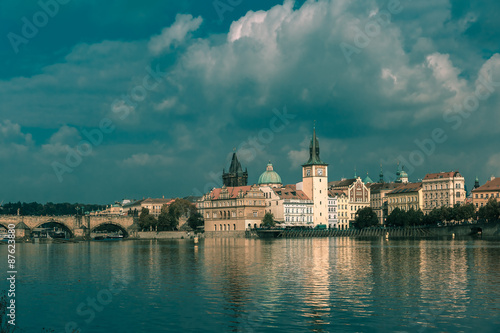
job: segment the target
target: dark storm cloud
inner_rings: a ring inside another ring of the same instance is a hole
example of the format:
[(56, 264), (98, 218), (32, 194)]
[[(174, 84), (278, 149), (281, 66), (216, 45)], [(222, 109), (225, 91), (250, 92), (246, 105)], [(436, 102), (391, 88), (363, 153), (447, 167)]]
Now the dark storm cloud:
[[(305, 162), (313, 121), (317, 120), (322, 159), (330, 163), (332, 180), (352, 176), (355, 166), (360, 176), (368, 172), (376, 180), (381, 162), (386, 170), (393, 171), (398, 158), (410, 159), (418, 150), (425, 160), (420, 166), (413, 162), (411, 177), (414, 181), (429, 172), (460, 169), (471, 183), (476, 172), (483, 180), (492, 173), (500, 174), (500, 158), (496, 152), (494, 138), (498, 138), (498, 85), (465, 116), (463, 104), (470, 100), (488, 73), (498, 74), (493, 80), (500, 81), (500, 60), (497, 43), (498, 27), (491, 10), (497, 4), (441, 1), (310, 1), (303, 4), (288, 2), (272, 7), (268, 4), (254, 4), (251, 12), (245, 3), (226, 14), (224, 23), (216, 24), (218, 14), (210, 4), (192, 3), (183, 6), (153, 2), (74, 3), (66, 5), (69, 14), (80, 8), (78, 34), (63, 33), (60, 44), (51, 40), (51, 50), (66, 49), (65, 53), (43, 58), (39, 65), (26, 69), (22, 65), (52, 32), (43, 32), (19, 53), (22, 60), (9, 59), (24, 75), (14, 75), (10, 68), (0, 84), (5, 133), (1, 154), (11, 162), (2, 167), (4, 173), (13, 174), (6, 182), (3, 196), (13, 200), (76, 200), (108, 202), (125, 197), (160, 196), (182, 196), (203, 191), (217, 181), (223, 167), (227, 168), (233, 147), (241, 149), (243, 166), (249, 169), (249, 181), (254, 183), (270, 159), (286, 184), (300, 181), (300, 164)], [(81, 162), (63, 175), (60, 183), (53, 170), (53, 162), (66, 163), (67, 154), (86, 138), (85, 132), (97, 131), (102, 119), (109, 119), (114, 126)], [(442, 129), (448, 139), (422, 148), (437, 127)], [(61, 14), (54, 18), (54, 27), (67, 19)], [(345, 44), (355, 51), (346, 54)], [(91, 28), (82, 30), (81, 23)], [(290, 118), (282, 116), (285, 109)], [(24, 11), (12, 9), (18, 15)]]

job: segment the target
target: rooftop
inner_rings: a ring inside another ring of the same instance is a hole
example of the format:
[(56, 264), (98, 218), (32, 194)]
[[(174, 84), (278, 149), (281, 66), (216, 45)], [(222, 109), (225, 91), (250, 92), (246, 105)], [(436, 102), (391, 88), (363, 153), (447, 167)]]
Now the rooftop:
[(418, 183), (409, 183), (403, 184), (390, 192), (387, 194), (396, 194), (407, 193), (416, 192), (422, 189), (422, 183), (420, 182)]
[(500, 191), (500, 177), (499, 179), (498, 177), (488, 181), (483, 185), (471, 191), (474, 192), (495, 191)]
[(463, 176), (458, 171), (442, 172), (438, 173), (434, 173), (426, 174), (426, 177), (425, 175), (424, 180), (429, 180), (446, 178), (461, 177)]

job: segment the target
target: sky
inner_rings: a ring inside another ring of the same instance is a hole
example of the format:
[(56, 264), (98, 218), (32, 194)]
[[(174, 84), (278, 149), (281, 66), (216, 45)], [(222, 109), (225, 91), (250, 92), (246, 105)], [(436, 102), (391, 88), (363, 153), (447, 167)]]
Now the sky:
[(482, 185), (491, 175), (500, 176), (500, 152), (498, 148), (500, 129), (500, 23), (495, 16), (500, 10), (499, 1), (438, 0), (255, 1), (239, 0), (193, 1), (126, 0), (118, 1), (73, 0), (9, 1), (0, 2), (0, 56), (3, 65), (0, 69), (0, 201), (81, 202), (104, 204), (127, 198), (200, 196), (221, 183), (222, 168), (228, 168), (234, 148), (253, 185), (270, 160), (286, 185), (301, 181), (301, 165), (307, 161), (309, 144), (315, 120), (322, 160), (329, 164), (329, 181), (367, 175), (377, 181), (381, 164), (388, 182), (396, 171), (398, 160), (408, 173), (411, 181), (418, 181), (428, 173), (459, 170), (471, 190), (476, 175)]

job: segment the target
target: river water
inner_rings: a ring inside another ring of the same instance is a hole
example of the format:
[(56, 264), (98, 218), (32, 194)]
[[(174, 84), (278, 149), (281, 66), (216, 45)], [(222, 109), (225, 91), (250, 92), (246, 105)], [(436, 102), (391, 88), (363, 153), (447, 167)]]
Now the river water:
[[(43, 327), (59, 332), (76, 328), (81, 332), (386, 332), (500, 332), (500, 240), (408, 240), (338, 238), (280, 239), (267, 240), (251, 239), (205, 239), (195, 246), (191, 240), (94, 242), (63, 244), (18, 244), (16, 250), (17, 263), (16, 300), (17, 326), (25, 332), (41, 332)], [(6, 271), (7, 246), (0, 246), (2, 272)]]

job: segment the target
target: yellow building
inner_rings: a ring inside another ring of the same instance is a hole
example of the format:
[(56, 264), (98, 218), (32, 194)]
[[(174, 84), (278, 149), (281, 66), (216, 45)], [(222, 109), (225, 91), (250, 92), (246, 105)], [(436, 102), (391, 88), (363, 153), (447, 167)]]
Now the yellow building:
[(498, 201), (500, 201), (500, 178), (493, 177), (483, 185), (477, 188), (472, 191), (472, 201), (477, 210), (481, 207), (485, 206), (489, 199), (494, 198)]
[(256, 184), (252, 186), (244, 186), (215, 188), (206, 194), (198, 201), (197, 206), (205, 221), (205, 232), (207, 237), (216, 236), (243, 236), (245, 230), (261, 226), (265, 211), (265, 195)]
[(387, 194), (399, 187), (405, 184), (402, 183), (375, 183), (370, 186), (370, 206), (377, 216), (380, 225), (385, 225), (385, 222), (388, 215), (388, 202)]
[(349, 200), (347, 194), (342, 190), (329, 190), (329, 197), (336, 198), (336, 221), (333, 227), (342, 230), (348, 229), (349, 227), (350, 214), (349, 213)]
[(153, 215), (157, 217), (161, 214), (161, 210), (164, 204), (168, 206), (175, 201), (175, 199), (155, 198), (148, 198), (128, 203), (123, 205), (122, 210), (124, 214), (135, 213), (140, 214), (143, 207), (149, 209), (149, 214)]
[(342, 191), (346, 194), (348, 203), (347, 206), (347, 216), (348, 224), (354, 222), (357, 212), (361, 209), (370, 206), (370, 191), (368, 185), (363, 183), (360, 177), (349, 179), (344, 179), (340, 181), (334, 181), (329, 183), (329, 189), (336, 191)]
[(450, 172), (444, 172), (427, 174), (422, 181), (424, 206), (423, 207), (425, 213), (427, 213), (433, 209), (438, 208), (443, 206), (448, 207), (452, 207), (456, 204), (464, 204), (466, 197), (464, 177), (457, 171), (452, 171)]
[(416, 210), (423, 210), (423, 190), (422, 183), (406, 183), (396, 188), (390, 192), (386, 194), (388, 205), (388, 215), (396, 208), (406, 211), (411, 209)]

